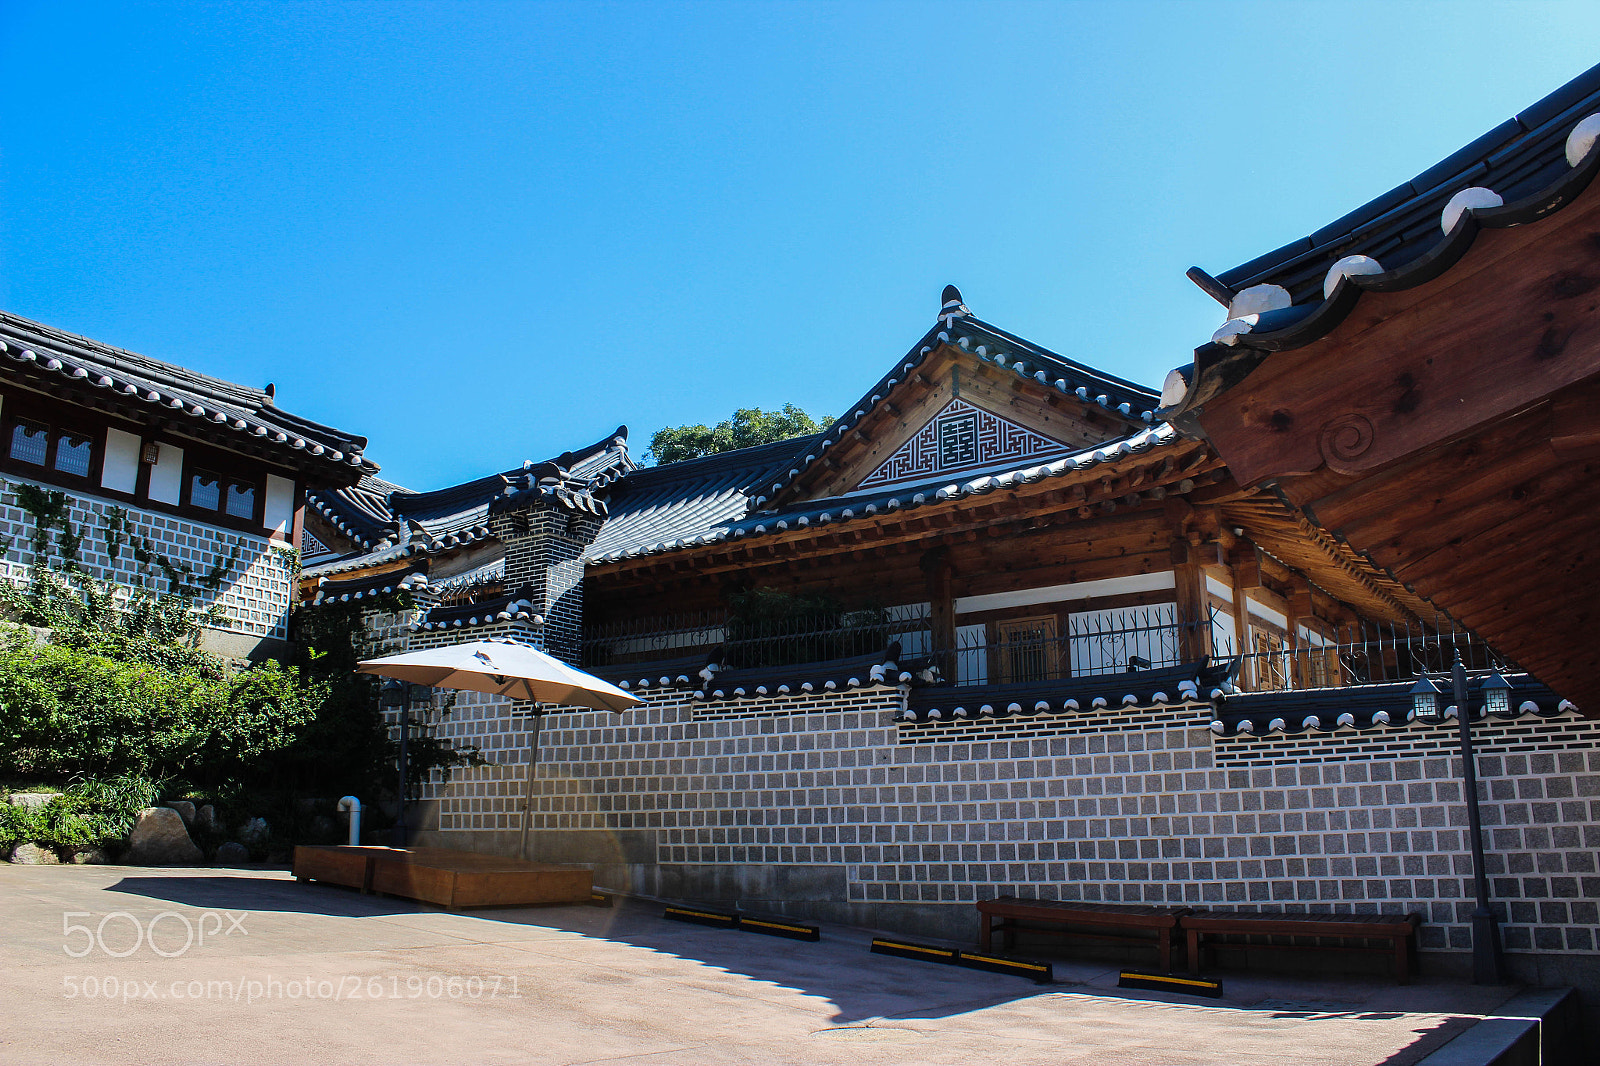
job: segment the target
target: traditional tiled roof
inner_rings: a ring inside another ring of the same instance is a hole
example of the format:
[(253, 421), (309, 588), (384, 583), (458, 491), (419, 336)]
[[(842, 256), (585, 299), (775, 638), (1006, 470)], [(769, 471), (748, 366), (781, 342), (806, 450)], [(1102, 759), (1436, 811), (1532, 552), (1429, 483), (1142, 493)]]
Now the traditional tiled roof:
[(949, 344), (973, 354), (979, 359), (1056, 390), (1136, 421), (1151, 421), (1160, 397), (1150, 389), (1075, 362), (973, 317), (954, 286), (945, 287), (939, 321), (892, 369), (824, 432), (790, 451), (791, 461), (770, 476), (746, 486), (751, 508), (757, 510), (779, 495), (874, 410), (941, 345)]
[(912, 689), (900, 719), (910, 722), (952, 721), (1017, 716), (1068, 714), (1102, 708), (1146, 708), (1211, 701), (1228, 687), (1236, 662), (1213, 663), (1203, 660), (1174, 667), (1019, 683), (972, 686), (942, 685)]
[(452, 606), (436, 606), (412, 624), (411, 629), (427, 631), (457, 628), (467, 628), (515, 621), (526, 622), (536, 626), (543, 625), (543, 617), (537, 614), (531, 586), (524, 586), (507, 594), (484, 601)]
[(348, 489), (319, 491), (308, 494), (308, 502), (324, 518), (363, 549), (359, 553), (309, 567), (305, 575), (320, 576), (385, 564), (418, 553), (434, 554), (465, 547), (490, 539), (489, 516), (503, 510), (516, 509), (538, 499), (576, 510), (605, 515), (605, 503), (593, 495), (635, 467), (627, 452), (626, 426), (585, 448), (568, 452), (541, 463), (527, 462), (510, 470), (430, 492), (414, 492), (371, 477)]
[(278, 409), (271, 392), (235, 384), (56, 329), (0, 311), (0, 367), (49, 385), (60, 385), (136, 417), (170, 419), (176, 431), (204, 432), (222, 446), (262, 452), (319, 480), (344, 484), (379, 468), (363, 456), (368, 441)]
[(487, 522), (489, 515), (540, 499), (571, 508), (604, 515), (604, 505), (591, 494), (634, 466), (627, 453), (626, 426), (586, 448), (570, 452), (540, 463), (527, 462), (517, 468), (435, 491), (391, 495), (389, 505), (397, 518), (417, 523), (428, 534), (449, 548), (488, 536)]
[[(940, 480), (847, 498), (805, 502), (779, 512), (767, 512), (735, 518), (741, 494), (721, 479), (713, 500), (697, 495), (695, 501), (706, 500), (706, 505), (674, 509), (670, 491), (695, 487), (693, 480), (669, 487), (652, 504), (662, 513), (683, 519), (673, 524), (639, 522), (613, 532), (608, 524), (585, 558), (591, 563), (611, 562), (737, 539), (774, 535), (794, 529), (869, 520), (881, 514), (975, 496), (1069, 474), (1170, 445), (1183, 440), (1170, 425), (1162, 423), (1043, 464), (964, 475), (957, 481)], [(670, 528), (671, 539), (655, 539)]]
[(1265, 353), (1301, 347), (1329, 333), (1353, 311), (1363, 293), (1401, 291), (1440, 277), (1463, 257), (1481, 230), (1522, 225), (1545, 217), (1572, 202), (1600, 170), (1600, 153), (1593, 149), (1600, 130), (1600, 69), (1599, 65), (1411, 180), (1310, 235), (1217, 276), (1219, 300), (1231, 297), (1228, 322), (1196, 354), (1194, 366), (1172, 372), (1162, 393), (1163, 413), (1177, 415), (1204, 401), (1218, 386), (1209, 382), (1203, 395), (1191, 385), (1215, 367), (1238, 364), (1226, 373), (1229, 381), (1240, 379)]
[(584, 666), (585, 670), (626, 690), (654, 688), (688, 689), (697, 687), (714, 672), (710, 654), (702, 653), (690, 656), (604, 666)]
[(395, 538), (394, 516), (387, 503), (390, 493), (410, 491), (400, 486), (368, 474), (353, 485), (315, 490), (307, 494), (307, 504), (334, 528), (361, 548), (370, 549), (384, 542), (392, 542)]
[(505, 580), (505, 560), (502, 556), (458, 574), (430, 581), (426, 589), (430, 594), (444, 596), (458, 595), (480, 588), (502, 585)]
[(901, 662), (899, 645), (872, 654), (797, 665), (723, 669), (712, 664), (699, 674), (699, 684), (694, 694), (696, 700), (715, 701), (786, 696), (882, 687), (894, 687), (937, 679), (937, 672), (924, 660)]
[(748, 508), (743, 486), (788, 459), (798, 444), (794, 439), (629, 472), (612, 487), (608, 497), (610, 514), (586, 555), (591, 560), (648, 553), (651, 546), (694, 541), (745, 516)]
[[(1228, 694), (1219, 701), (1210, 729), (1220, 735), (1315, 734), (1345, 730), (1404, 729), (1412, 719), (1412, 681), (1293, 691)], [(1526, 674), (1509, 674), (1505, 679), (1511, 686), (1508, 713), (1494, 717), (1508, 719), (1530, 716), (1538, 718), (1579, 717), (1575, 705), (1558, 698), (1551, 690)], [(1469, 679), (1471, 703), (1481, 703), (1478, 687), (1482, 674)], [(1441, 704), (1451, 701), (1447, 677)], [(1457, 713), (1453, 703), (1444, 710), (1452, 720)], [(1485, 717), (1480, 708), (1475, 717)]]
[(323, 578), (318, 580), (312, 603), (343, 602), (375, 597), (400, 591), (411, 591), (427, 587), (427, 567), (425, 561), (418, 561), (407, 567), (387, 571), (381, 574), (348, 580), (342, 580)]
[(428, 551), (428, 543), (420, 540), (413, 542), (409, 541), (376, 549), (372, 551), (346, 556), (307, 566), (301, 571), (300, 578), (302, 584), (309, 580), (331, 577), (338, 574), (387, 565)]

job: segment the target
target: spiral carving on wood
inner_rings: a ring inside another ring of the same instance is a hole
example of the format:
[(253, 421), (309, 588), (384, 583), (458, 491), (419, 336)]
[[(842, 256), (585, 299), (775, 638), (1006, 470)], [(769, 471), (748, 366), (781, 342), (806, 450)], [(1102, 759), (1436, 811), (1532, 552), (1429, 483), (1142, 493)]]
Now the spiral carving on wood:
[(1335, 418), (1324, 425), (1319, 436), (1319, 450), (1324, 460), (1330, 468), (1339, 473), (1356, 473), (1356, 461), (1371, 449), (1375, 438), (1375, 426), (1365, 415), (1352, 413)]

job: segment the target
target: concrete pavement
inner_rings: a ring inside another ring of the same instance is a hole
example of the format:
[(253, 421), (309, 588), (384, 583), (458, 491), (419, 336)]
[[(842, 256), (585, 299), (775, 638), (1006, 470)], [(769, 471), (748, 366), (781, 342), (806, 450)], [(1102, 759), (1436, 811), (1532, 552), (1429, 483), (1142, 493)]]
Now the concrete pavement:
[(1516, 991), (1428, 981), (1405, 987), (1372, 981), (1225, 974), (1222, 1001), (1119, 990), (1111, 964), (1057, 963), (1057, 985), (869, 954), (869, 931), (828, 925), (819, 944), (665, 922), (658, 904), (626, 902), (613, 909), (574, 907), (519, 908), (460, 914), (295, 881), (282, 871), (1, 865), (0, 1063), (631, 1063), (1028, 1063), (1160, 1066), (1404, 1066), (1417, 1062), (1492, 1012)]

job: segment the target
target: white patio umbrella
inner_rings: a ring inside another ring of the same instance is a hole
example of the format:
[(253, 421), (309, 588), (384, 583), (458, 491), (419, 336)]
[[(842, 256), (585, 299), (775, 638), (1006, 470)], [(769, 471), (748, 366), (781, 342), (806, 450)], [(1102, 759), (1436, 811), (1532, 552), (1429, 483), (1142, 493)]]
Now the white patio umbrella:
[(477, 691), (537, 702), (620, 711), (640, 705), (642, 701), (621, 689), (528, 646), (511, 642), (479, 641), (360, 661), (357, 671), (434, 687)]
[[(360, 661), (356, 671), (433, 687), (483, 692), (545, 704), (621, 711), (641, 705), (643, 701), (601, 679), (570, 666), (536, 649), (513, 642), (479, 641)], [(525, 856), (543, 709), (533, 710), (534, 721), (519, 856)]]

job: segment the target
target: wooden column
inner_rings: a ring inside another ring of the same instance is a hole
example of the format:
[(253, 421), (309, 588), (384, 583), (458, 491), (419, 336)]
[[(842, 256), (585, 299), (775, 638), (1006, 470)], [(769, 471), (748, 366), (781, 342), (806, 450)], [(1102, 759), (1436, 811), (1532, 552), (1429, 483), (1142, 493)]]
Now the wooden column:
[[(1262, 586), (1260, 561), (1257, 549), (1253, 544), (1241, 543), (1230, 554), (1229, 563), (1231, 572), (1234, 607), (1233, 617), (1236, 653), (1241, 656), (1249, 656), (1254, 649), (1248, 644), (1249, 608), (1248, 598), (1251, 590)], [(1240, 687), (1254, 688), (1254, 679), (1245, 676), (1254, 660), (1245, 657), (1242, 661), (1246, 666), (1241, 672)]]
[(1314, 628), (1316, 623), (1312, 591), (1309, 583), (1303, 576), (1296, 574), (1287, 597), (1289, 609), (1287, 613), (1291, 659), (1295, 666), (1296, 686), (1302, 688), (1311, 687), (1311, 657), (1314, 652), (1310, 643), (1301, 645), (1300, 630), (1303, 623), (1309, 628)]
[(1202, 561), (1197, 553), (1186, 542), (1174, 542), (1172, 549), (1177, 607), (1180, 622), (1179, 639), (1179, 659), (1184, 662), (1191, 662), (1211, 655), (1212, 647), (1209, 603)]
[(934, 652), (943, 653), (937, 661), (939, 667), (946, 677), (953, 680), (956, 661), (956, 629), (953, 590), (953, 569), (947, 547), (939, 547), (923, 553), (919, 562), (925, 581), (925, 589), (930, 605), (931, 646)]

